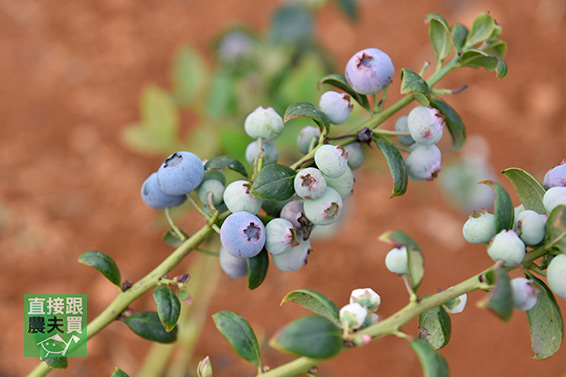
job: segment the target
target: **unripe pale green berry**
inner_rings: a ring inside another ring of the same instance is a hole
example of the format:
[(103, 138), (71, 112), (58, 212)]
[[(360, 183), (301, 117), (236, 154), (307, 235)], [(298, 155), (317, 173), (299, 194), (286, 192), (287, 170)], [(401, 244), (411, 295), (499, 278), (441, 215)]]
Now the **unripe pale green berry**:
[(557, 296), (563, 299), (566, 299), (566, 254), (561, 254), (553, 258), (550, 263), (547, 270), (547, 281), (550, 288)]
[(405, 162), (407, 169), (409, 178), (416, 181), (425, 180), (433, 180), (441, 170), (441, 153), (439, 148), (435, 145), (425, 145), (415, 144), (415, 146), (410, 153)]
[(552, 187), (546, 191), (543, 197), (543, 203), (548, 213), (551, 213), (553, 209), (560, 205), (566, 205), (566, 187)]
[(349, 304), (357, 303), (364, 307), (369, 311), (373, 312), (377, 311), (381, 303), (381, 298), (374, 290), (370, 288), (366, 288), (362, 289), (356, 289), (351, 292)]
[(293, 272), (298, 270), (306, 265), (309, 254), (311, 250), (310, 240), (304, 240), (303, 237), (297, 237), (299, 244), (284, 252), (279, 254), (272, 255), (272, 260), (275, 267), (284, 272)]
[[(408, 117), (407, 115), (404, 116), (400, 116), (395, 123), (395, 131), (400, 132), (409, 132), (408, 121), (407, 123)], [(397, 135), (397, 138), (400, 143), (407, 146), (413, 145), (415, 142), (411, 135)]]
[(545, 231), (546, 221), (548, 217), (547, 215), (542, 215), (532, 210), (525, 210), (518, 215), (516, 229), (520, 237), (526, 245), (531, 246), (539, 244), (545, 238)]
[(257, 214), (261, 208), (262, 200), (249, 193), (251, 184), (250, 182), (243, 180), (238, 180), (229, 184), (224, 191), (223, 198), (224, 202), (229, 210), (234, 213), (235, 212), (245, 211), (253, 214)]
[[(278, 150), (276, 146), (272, 142), (267, 140), (262, 140), (263, 158), (263, 166), (267, 165), (272, 164), (277, 162), (278, 158)], [(258, 156), (259, 150), (259, 142), (256, 140), (249, 143), (247, 147), (245, 153), (245, 157), (247, 161), (252, 165)]]
[(297, 238), (297, 234), (296, 230), (288, 220), (281, 218), (276, 218), (269, 221), (266, 226), (266, 242), (265, 247), (268, 252), (274, 255), (282, 253), (291, 249), (291, 248), (299, 245)]
[(329, 225), (337, 220), (342, 209), (343, 203), (342, 199), (339, 193), (332, 188), (328, 187), (327, 188), (322, 196), (313, 200), (306, 200), (304, 203), (304, 209), (305, 215), (314, 225)]
[(246, 133), (251, 137), (255, 139), (260, 138), (267, 140), (273, 140), (279, 136), (284, 127), (283, 118), (271, 107), (265, 108), (260, 106), (251, 113), (245, 118), (244, 126)]
[(351, 169), (354, 170), (358, 168), (362, 165), (365, 160), (365, 156), (363, 152), (361, 143), (358, 141), (354, 141), (343, 146), (348, 154), (348, 164)]
[(403, 246), (399, 248), (394, 248), (388, 252), (385, 259), (385, 263), (388, 270), (394, 273), (399, 274), (408, 274), (408, 252), (406, 247)]
[(495, 261), (503, 260), (505, 266), (513, 266), (521, 263), (525, 257), (526, 251), (525, 245), (518, 235), (512, 230), (501, 230), (491, 241), (487, 249), (489, 256)]
[(350, 103), (351, 97), (346, 93), (341, 93), (334, 91), (328, 91), (323, 93), (319, 102), (319, 108), (325, 114), (332, 124), (339, 125), (344, 124), (347, 120), (354, 106)]
[(368, 310), (364, 307), (357, 303), (354, 303), (343, 306), (340, 310), (339, 313), (340, 320), (343, 324), (348, 323), (350, 329), (355, 330), (362, 326), (365, 321), (368, 314)]
[(495, 236), (496, 232), (495, 216), (492, 214), (485, 211), (479, 213), (474, 211), (470, 216), (464, 225), (462, 231), (464, 237), (469, 243), (476, 244), (487, 243)]
[(327, 182), (321, 171), (315, 168), (311, 167), (302, 170), (297, 173), (294, 179), (294, 189), (296, 194), (303, 199), (317, 199), (323, 195), (327, 187)]
[(208, 204), (208, 194), (211, 193), (212, 195), (212, 204), (215, 206), (223, 202), (223, 195), (225, 188), (223, 183), (215, 179), (214, 179), (204, 181), (199, 187), (198, 190), (198, 196), (202, 203)]
[(517, 227), (517, 223), (518, 217), (521, 212), (525, 211), (525, 208), (523, 204), (519, 204), (521, 205), (514, 207), (514, 223), (513, 227), (515, 228)]
[(355, 180), (352, 170), (348, 167), (343, 175), (339, 177), (335, 178), (325, 177), (327, 185), (337, 191), (343, 199), (344, 199), (351, 195), (353, 191)]
[(460, 313), (464, 310), (467, 302), (467, 294), (464, 294), (460, 296), (443, 304), (443, 309), (444, 307), (445, 311), (451, 314), (455, 314)]
[(296, 141), (298, 149), (303, 153), (308, 153), (312, 142), (313, 146), (316, 146), (316, 142), (320, 136), (320, 131), (318, 127), (306, 126), (300, 132), (297, 137), (297, 141)]
[(342, 175), (346, 171), (348, 158), (348, 154), (342, 146), (336, 146), (328, 144), (319, 147), (316, 151), (314, 157), (315, 162), (318, 168), (324, 175), (332, 178), (336, 178)]
[(538, 285), (531, 280), (522, 277), (511, 279), (511, 284), (513, 299), (513, 303), (514, 307), (520, 310), (526, 311), (530, 310), (536, 305), (538, 296), (540, 292)]
[(379, 319), (379, 317), (377, 313), (372, 312), (368, 312), (368, 314), (362, 326), (365, 328), (378, 323)]
[(444, 122), (444, 118), (437, 109), (435, 109), (423, 106), (418, 106), (409, 113), (407, 121), (410, 134), (416, 143), (426, 145), (436, 144), (441, 138), (443, 134)]
[(220, 181), (224, 186), (226, 183), (226, 177), (223, 171), (221, 170), (211, 169), (209, 170), (205, 170), (203, 178), (203, 182), (207, 181), (208, 180), (215, 180)]
[(556, 166), (548, 171), (545, 175), (544, 180), (544, 184), (547, 188), (558, 187), (566, 187), (566, 158), (560, 165)]

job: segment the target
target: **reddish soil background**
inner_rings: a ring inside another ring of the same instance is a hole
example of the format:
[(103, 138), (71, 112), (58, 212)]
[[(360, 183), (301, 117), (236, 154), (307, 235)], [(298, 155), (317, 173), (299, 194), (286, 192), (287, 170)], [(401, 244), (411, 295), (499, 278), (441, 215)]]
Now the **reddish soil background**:
[[(167, 255), (170, 249), (159, 241), (164, 228), (158, 213), (145, 207), (139, 197), (140, 185), (162, 160), (133, 153), (120, 142), (121, 129), (139, 118), (138, 101), (143, 88), (151, 83), (170, 89), (168, 71), (175, 52), (182, 43), (190, 43), (211, 59), (210, 44), (223, 27), (236, 21), (264, 31), (277, 1), (156, 1), (112, 0), (74, 1), (0, 0), (0, 210), (0, 321), (3, 325), (0, 353), (0, 376), (20, 376), (32, 371), (38, 360), (23, 357), (23, 294), (28, 293), (88, 293), (88, 315), (91, 320), (112, 300), (117, 291), (94, 270), (75, 263), (78, 256), (90, 248), (110, 254), (121, 268), (123, 278), (137, 280)], [(433, 60), (423, 17), (429, 12), (441, 13), (450, 22), (470, 23), (475, 15), (488, 10), (504, 28), (503, 39), (509, 43), (509, 75), (498, 82), (494, 73), (466, 69), (451, 76), (444, 86), (457, 87), (466, 82), (471, 88), (449, 100), (465, 120), (470, 135), (483, 135), (491, 148), (489, 159), (495, 172), (511, 166), (523, 167), (541, 180), (545, 171), (566, 157), (565, 74), (565, 2), (558, 0), (518, 1), (447, 1), (391, 2), (367, 0), (360, 2), (362, 18), (358, 24), (350, 24), (333, 5), (317, 16), (317, 36), (343, 67), (353, 52), (372, 45), (388, 51), (399, 71), (402, 66), (418, 70), (425, 59)], [(291, 289), (308, 288), (323, 292), (340, 305), (345, 304), (352, 288), (371, 287), (382, 295), (381, 317), (386, 317), (406, 304), (407, 297), (401, 281), (386, 271), (383, 260), (389, 247), (376, 240), (386, 230), (401, 228), (413, 236), (423, 247), (427, 272), (420, 292), (430, 294), (446, 288), (487, 267), (490, 261), (483, 247), (465, 244), (460, 229), (467, 216), (447, 205), (437, 183), (411, 183), (406, 196), (390, 200), (391, 181), (380, 164), (375, 170), (359, 173), (349, 218), (334, 240), (316, 241), (308, 267), (290, 275), (272, 269), (264, 286), (250, 293), (243, 282), (221, 277), (208, 314), (229, 309), (246, 317), (265, 340), (286, 322), (307, 313), (296, 305), (279, 306), (280, 299)], [(453, 339), (443, 352), (454, 376), (566, 376), (566, 347), (548, 361), (533, 361), (525, 313), (515, 312), (509, 323), (503, 323), (474, 304), (485, 294), (472, 293), (465, 313), (453, 316)], [(113, 323), (89, 343), (88, 358), (71, 360), (68, 370), (53, 372), (54, 376), (109, 376), (116, 365), (135, 376), (151, 343), (136, 337), (121, 323)], [(421, 376), (418, 361), (403, 339), (385, 338), (320, 365), (320, 376)], [(203, 337), (196, 348), (195, 360), (210, 354), (216, 376), (254, 376), (254, 369), (236, 356), (206, 316)], [(265, 363), (275, 366), (291, 358), (264, 346)], [(191, 215), (180, 222), (189, 232), (200, 227), (203, 221)], [(136, 310), (152, 309), (150, 294), (132, 306)], [(181, 274), (190, 263), (190, 259), (174, 271)], [(416, 321), (404, 329), (416, 335)]]

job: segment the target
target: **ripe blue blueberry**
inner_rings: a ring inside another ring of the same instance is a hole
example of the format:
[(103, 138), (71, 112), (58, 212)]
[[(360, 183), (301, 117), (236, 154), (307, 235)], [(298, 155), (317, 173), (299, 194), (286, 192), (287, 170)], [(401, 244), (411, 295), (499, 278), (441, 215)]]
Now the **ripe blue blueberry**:
[(250, 191), (251, 183), (244, 180), (238, 180), (229, 184), (224, 191), (223, 198), (224, 202), (229, 210), (234, 213), (235, 212), (245, 211), (253, 214), (257, 214), (261, 208), (262, 203), (261, 199), (251, 194)]
[[(278, 158), (278, 148), (270, 141), (264, 140), (262, 141), (263, 157), (263, 166), (267, 165), (272, 164), (277, 162)], [(253, 164), (258, 155), (259, 151), (259, 144), (257, 140), (250, 143), (247, 147), (245, 153), (245, 157), (247, 161), (251, 164)]]
[(343, 199), (344, 199), (352, 194), (355, 181), (354, 175), (351, 169), (347, 167), (346, 172), (339, 177), (335, 178), (325, 177), (327, 185), (337, 191)]
[(482, 212), (473, 212), (463, 226), (462, 232), (464, 237), (469, 243), (476, 244), (487, 243), (495, 236), (496, 232), (495, 216), (494, 215), (483, 210)]
[(204, 167), (202, 162), (198, 156), (190, 152), (180, 151), (169, 156), (158, 169), (157, 176), (158, 183), (164, 193), (171, 195), (184, 195), (192, 191), (202, 182), (204, 174)]
[(293, 272), (298, 270), (306, 265), (309, 254), (311, 250), (310, 240), (304, 240), (303, 237), (297, 237), (299, 244), (296, 246), (282, 253), (272, 255), (272, 260), (275, 267), (284, 272)]
[(266, 241), (265, 228), (260, 219), (256, 216), (248, 212), (242, 211), (233, 213), (226, 218), (220, 229), (220, 237), (222, 245), (230, 255), (242, 258), (250, 258), (260, 253), (264, 246)]
[(331, 187), (327, 187), (327, 188), (322, 196), (313, 200), (305, 200), (304, 207), (305, 216), (315, 225), (329, 225), (337, 220), (342, 209), (343, 203), (342, 199), (339, 193)]
[(205, 204), (208, 204), (208, 198), (209, 192), (211, 195), (211, 201), (214, 206), (221, 204), (223, 201), (223, 194), (225, 189), (224, 184), (218, 180), (214, 179), (208, 179), (210, 180), (203, 181), (197, 190), (200, 201)]
[(566, 254), (560, 254), (552, 259), (547, 270), (547, 281), (549, 286), (554, 293), (559, 297), (566, 300)]
[(186, 199), (185, 195), (174, 196), (166, 194), (161, 190), (157, 181), (157, 173), (152, 173), (145, 181), (142, 186), (141, 191), (141, 196), (143, 201), (148, 207), (159, 210), (168, 207), (175, 207), (181, 205)]
[(441, 163), (441, 153), (439, 148), (435, 145), (423, 145), (415, 144), (415, 145), (409, 155), (405, 160), (409, 178), (416, 181), (427, 180), (432, 180), (437, 177), (438, 173), (442, 170)]
[(316, 199), (322, 196), (328, 186), (325, 178), (322, 173), (318, 169), (310, 167), (302, 170), (298, 172), (294, 179), (294, 189), (296, 194), (300, 197), (306, 199)]
[(343, 146), (348, 154), (348, 164), (351, 169), (354, 170), (358, 168), (362, 165), (365, 160), (365, 156), (363, 152), (361, 143), (357, 141), (354, 141)]
[(273, 140), (280, 135), (284, 127), (283, 119), (272, 107), (265, 108), (264, 109), (261, 105), (246, 117), (244, 124), (245, 132), (251, 137), (255, 139), (260, 138), (260, 137), (266, 140)]
[(525, 210), (520, 213), (517, 218), (517, 224), (516, 226), (517, 232), (525, 244), (529, 246), (533, 246), (539, 244), (544, 238), (546, 233), (545, 231), (546, 221), (548, 217), (547, 215), (542, 215), (532, 210)]
[(386, 256), (385, 260), (386, 268), (390, 271), (397, 274), (408, 274), (408, 252), (406, 246), (402, 246), (399, 248), (394, 248), (390, 250)]
[(246, 258), (242, 258), (234, 256), (225, 250), (227, 249), (221, 246), (219, 256), (220, 265), (223, 271), (229, 276), (236, 279), (244, 277), (248, 275), (248, 270), (247, 265)]
[(340, 145), (336, 146), (327, 144), (319, 147), (316, 151), (314, 157), (315, 162), (319, 170), (327, 177), (336, 178), (344, 174), (348, 166), (348, 154), (344, 148)]
[(495, 261), (503, 260), (505, 266), (513, 266), (521, 263), (526, 255), (526, 248), (523, 242), (513, 230), (501, 230), (491, 241), (487, 249), (489, 256)]
[(335, 91), (328, 91), (323, 93), (319, 102), (319, 107), (322, 112), (324, 112), (332, 124), (339, 125), (344, 124), (347, 120), (354, 106), (350, 103), (351, 97), (345, 93), (339, 93)]
[(423, 106), (418, 106), (409, 113), (407, 121), (410, 134), (416, 143), (426, 145), (436, 144), (441, 138), (443, 134), (444, 122), (444, 118), (437, 109), (435, 109)]
[(266, 242), (265, 247), (268, 252), (274, 255), (285, 252), (299, 245), (299, 241), (297, 239), (297, 231), (293, 226), (290, 221), (282, 218), (274, 218), (267, 223), (266, 228)]
[[(395, 123), (395, 131), (400, 132), (409, 132), (408, 120), (408, 116), (407, 115), (399, 117)], [(409, 146), (415, 143), (415, 141), (412, 137), (411, 135), (397, 135), (397, 138), (400, 143), (404, 145)]]
[(538, 297), (540, 290), (539, 286), (533, 281), (522, 277), (511, 279), (511, 286), (512, 290), (513, 302), (514, 307), (520, 310), (525, 311), (529, 311), (536, 305)]
[(543, 203), (548, 213), (551, 213), (553, 209), (560, 205), (566, 205), (566, 187), (552, 187), (546, 191), (543, 197)]
[(566, 187), (566, 158), (560, 165), (556, 166), (548, 171), (545, 175), (544, 180), (544, 184), (547, 188), (558, 187)]
[(376, 94), (382, 90), (391, 83), (395, 71), (394, 66), (389, 56), (384, 52), (376, 48), (369, 48), (357, 52), (354, 56), (351, 57), (346, 66), (345, 73), (345, 77), (349, 85), (357, 92), (363, 94)]
[(364, 307), (357, 303), (352, 303), (342, 307), (339, 312), (339, 316), (341, 323), (345, 326), (348, 324), (349, 329), (357, 329), (362, 326), (365, 321), (368, 314), (368, 310)]

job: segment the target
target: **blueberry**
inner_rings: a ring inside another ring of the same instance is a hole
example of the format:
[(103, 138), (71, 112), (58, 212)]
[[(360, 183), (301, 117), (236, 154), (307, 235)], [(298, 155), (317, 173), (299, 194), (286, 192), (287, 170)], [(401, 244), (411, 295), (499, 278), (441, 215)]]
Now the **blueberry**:
[(465, 223), (462, 230), (463, 235), (467, 242), (474, 244), (488, 243), (495, 235), (496, 231), (495, 215), (494, 215), (483, 210), (483, 211), (479, 213), (474, 211)]
[(305, 215), (314, 225), (329, 225), (337, 220), (342, 209), (343, 203), (341, 196), (337, 191), (329, 187), (327, 188), (322, 196), (313, 200), (306, 200), (304, 203), (304, 209)]
[(241, 30), (233, 30), (225, 34), (218, 44), (217, 53), (220, 61), (228, 63), (237, 63), (250, 56), (253, 46), (253, 39), (249, 34)]
[[(270, 164), (276, 163), (278, 159), (278, 150), (276, 146), (270, 141), (266, 140), (262, 141), (263, 155), (263, 166)], [(245, 157), (247, 161), (252, 165), (258, 155), (259, 149), (259, 144), (257, 140), (251, 142), (247, 147), (245, 153)]]
[(566, 254), (562, 254), (554, 257), (551, 261), (547, 270), (547, 281), (549, 286), (554, 293), (559, 297), (566, 300)]
[(295, 200), (286, 204), (282, 209), (280, 213), (280, 217), (290, 221), (293, 226), (298, 229), (303, 225), (300, 223), (300, 219), (304, 217), (304, 209), (302, 201)]
[(505, 266), (513, 266), (521, 263), (526, 255), (526, 248), (523, 242), (513, 230), (501, 230), (491, 241), (487, 249), (489, 256), (495, 261), (503, 260)]
[(275, 267), (284, 272), (293, 272), (298, 270), (306, 265), (309, 254), (311, 250), (310, 240), (304, 240), (303, 237), (298, 236), (299, 244), (284, 252), (279, 254), (272, 255), (272, 260)]
[(294, 189), (296, 194), (300, 197), (306, 199), (317, 199), (323, 195), (327, 187), (327, 183), (325, 178), (322, 173), (318, 169), (310, 167), (302, 170), (297, 173), (294, 179)]
[(408, 274), (408, 252), (406, 247), (404, 246), (398, 248), (394, 248), (390, 250), (386, 256), (385, 260), (386, 268), (390, 271), (397, 274)]
[(560, 165), (556, 166), (548, 171), (545, 175), (544, 180), (544, 184), (547, 188), (558, 187), (566, 187), (566, 158)]
[(345, 73), (345, 77), (349, 85), (357, 92), (363, 94), (376, 94), (382, 90), (391, 83), (395, 71), (394, 66), (389, 56), (382, 51), (376, 48), (369, 48), (357, 52), (354, 56), (351, 57), (346, 66)]
[(365, 156), (363, 152), (361, 143), (358, 141), (354, 141), (343, 146), (348, 154), (348, 164), (351, 169), (354, 170), (358, 168), (362, 165), (365, 160)]
[[(395, 123), (395, 131), (400, 132), (409, 132), (408, 120), (408, 116), (407, 115), (399, 117)], [(411, 135), (397, 135), (397, 138), (400, 143), (404, 145), (409, 146), (415, 143), (415, 141), (412, 137)]]
[(354, 106), (350, 103), (351, 97), (345, 93), (339, 93), (335, 91), (328, 91), (323, 93), (319, 102), (319, 107), (322, 112), (324, 112), (332, 124), (339, 125), (344, 124), (347, 120)]
[(543, 197), (543, 202), (544, 206), (549, 213), (551, 213), (553, 209), (560, 205), (566, 205), (566, 187), (552, 187), (546, 191)]
[(368, 311), (373, 312), (377, 311), (381, 303), (381, 299), (379, 295), (375, 291), (370, 288), (363, 289), (356, 289), (351, 292), (350, 298), (349, 302), (350, 304), (357, 303), (366, 308)]
[(421, 145), (415, 144), (415, 146), (410, 153), (405, 162), (407, 169), (409, 178), (416, 181), (425, 180), (432, 180), (437, 177), (438, 173), (442, 170), (441, 163), (441, 153), (439, 148), (435, 145)]
[(181, 205), (186, 199), (185, 195), (174, 196), (166, 194), (161, 190), (157, 181), (157, 173), (152, 173), (144, 182), (141, 189), (141, 196), (144, 203), (149, 207), (155, 209), (163, 209), (167, 207), (175, 207)]
[(284, 127), (283, 119), (272, 107), (265, 108), (264, 109), (261, 105), (246, 117), (244, 124), (245, 132), (251, 137), (255, 139), (260, 138), (260, 137), (266, 140), (273, 140), (280, 135)]
[(264, 246), (266, 241), (265, 228), (260, 219), (256, 216), (248, 212), (242, 211), (233, 213), (226, 218), (220, 229), (220, 237), (222, 245), (230, 255), (242, 258), (250, 258), (260, 253)]
[(335, 178), (325, 177), (327, 185), (337, 191), (343, 199), (344, 199), (351, 195), (353, 191), (353, 185), (354, 187), (355, 179), (352, 171), (348, 166), (345, 172), (339, 177)]
[(467, 294), (463, 294), (456, 298), (449, 301), (442, 305), (446, 312), (453, 314), (461, 313), (465, 308), (467, 301)]
[(344, 148), (340, 145), (336, 146), (328, 144), (319, 147), (316, 151), (314, 157), (315, 162), (318, 168), (324, 175), (332, 178), (336, 178), (344, 174), (348, 166), (347, 162), (348, 160), (348, 154)]
[(426, 145), (436, 144), (441, 138), (443, 134), (444, 122), (444, 118), (437, 109), (435, 109), (423, 106), (418, 106), (409, 113), (407, 121), (410, 134), (416, 143)]
[(514, 307), (520, 310), (525, 311), (529, 311), (536, 305), (538, 296), (540, 292), (538, 285), (531, 280), (522, 277), (511, 279), (511, 286), (512, 290), (513, 302)]
[(238, 180), (229, 184), (226, 188), (223, 195), (223, 199), (228, 209), (232, 212), (236, 212), (245, 211), (253, 214), (257, 214), (261, 208), (262, 200), (256, 197), (250, 193), (250, 189), (251, 183), (244, 180)]
[(234, 256), (225, 250), (227, 249), (221, 246), (219, 256), (220, 265), (223, 271), (229, 276), (236, 279), (244, 277), (248, 275), (248, 270), (247, 265), (246, 258), (242, 258)]
[(212, 195), (212, 204), (215, 206), (221, 204), (223, 201), (223, 195), (225, 188), (223, 183), (215, 179), (210, 179), (205, 181), (199, 186), (198, 191), (198, 196), (202, 203), (208, 204), (208, 194), (211, 193)]
[(309, 152), (312, 143), (312, 147), (316, 147), (316, 142), (320, 136), (320, 131), (318, 127), (306, 126), (300, 131), (297, 137), (297, 141), (296, 141), (298, 148), (301, 152), (305, 154)]
[(157, 174), (157, 180), (163, 192), (170, 195), (184, 195), (192, 191), (202, 182), (204, 174), (204, 167), (202, 162), (198, 156), (190, 152), (180, 151), (169, 156), (159, 168)]
[(266, 228), (266, 243), (265, 247), (268, 252), (274, 255), (285, 252), (299, 245), (299, 241), (297, 239), (297, 231), (288, 220), (281, 218), (274, 218), (267, 223)]
[(539, 244), (545, 238), (545, 230), (547, 215), (541, 215), (534, 211), (530, 210), (524, 210), (517, 217), (517, 224), (516, 226), (517, 232), (525, 244), (529, 246), (533, 246)]
[(203, 178), (203, 182), (207, 181), (208, 180), (216, 180), (220, 182), (224, 185), (226, 184), (226, 177), (223, 171), (221, 170), (212, 169), (210, 170), (205, 170)]
[(353, 330), (357, 329), (362, 326), (365, 321), (368, 314), (368, 310), (364, 307), (357, 303), (352, 303), (342, 307), (339, 312), (340, 321), (344, 324), (348, 323), (348, 327)]

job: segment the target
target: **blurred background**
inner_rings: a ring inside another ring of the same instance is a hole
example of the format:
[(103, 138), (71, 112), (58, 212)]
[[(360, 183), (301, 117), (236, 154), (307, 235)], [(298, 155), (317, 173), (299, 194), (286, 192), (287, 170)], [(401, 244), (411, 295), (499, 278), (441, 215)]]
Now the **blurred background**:
[[(264, 343), (264, 363), (275, 366), (292, 358), (269, 348), (266, 341), (288, 321), (308, 313), (296, 305), (278, 306), (287, 291), (303, 287), (320, 291), (342, 306), (353, 288), (371, 287), (383, 297), (379, 314), (383, 318), (401, 308), (408, 300), (402, 281), (385, 270), (384, 257), (390, 247), (376, 240), (386, 230), (402, 229), (422, 245), (425, 261), (425, 276), (420, 293), (430, 294), (455, 284), (487, 267), (491, 262), (483, 246), (466, 244), (460, 230), (470, 211), (453, 192), (462, 192), (456, 182), (494, 178), (513, 191), (499, 171), (509, 167), (521, 167), (542, 181), (545, 172), (566, 157), (566, 27), (566, 3), (559, 0), (536, 0), (519, 2), (478, 0), (358, 1), (358, 21), (352, 21), (335, 2), (308, 1), (316, 9), (312, 21), (297, 13), (275, 19), (281, 0), (255, 2), (178, 0), (164, 1), (105, 0), (77, 1), (0, 0), (0, 299), (0, 322), (5, 324), (1, 339), (0, 368), (1, 377), (25, 375), (35, 367), (37, 359), (23, 357), (23, 295), (35, 293), (87, 293), (89, 321), (104, 309), (118, 292), (95, 270), (76, 263), (78, 256), (89, 249), (111, 254), (122, 270), (122, 279), (138, 280), (172, 250), (160, 240), (166, 227), (161, 214), (143, 205), (139, 193), (142, 182), (177, 145), (200, 147), (201, 158), (212, 158), (218, 151), (239, 143), (224, 127), (229, 123), (242, 124), (242, 114), (258, 106), (278, 106), (310, 96), (317, 103), (316, 81), (328, 70), (341, 74), (350, 55), (365, 47), (377, 47), (389, 53), (399, 73), (402, 66), (419, 71), (425, 60), (434, 61), (424, 20), (429, 11), (443, 15), (450, 24), (458, 22), (469, 25), (480, 12), (489, 11), (503, 29), (502, 39), (508, 43), (508, 76), (498, 82), (493, 71), (463, 69), (449, 75), (440, 87), (457, 88), (468, 83), (468, 90), (447, 99), (467, 124), (470, 143), (460, 152), (451, 154), (447, 135), (442, 142), (444, 170), (435, 182), (411, 182), (406, 196), (390, 199), (392, 184), (385, 164), (376, 150), (367, 150), (369, 163), (356, 174), (355, 192), (348, 204), (348, 211), (334, 239), (323, 238), (313, 242), (313, 252), (305, 269), (289, 274), (271, 269), (263, 286), (250, 292), (244, 280), (233, 280), (222, 274), (211, 274), (210, 287), (218, 283), (217, 290), (205, 293), (212, 303), (203, 309), (202, 337), (195, 346), (191, 363), (210, 355), (215, 376), (254, 376), (255, 368), (239, 359), (215, 328), (209, 315), (220, 310), (233, 310), (248, 319)], [(533, 361), (526, 315), (516, 311), (508, 324), (474, 305), (485, 294), (472, 293), (464, 313), (452, 316), (452, 340), (441, 352), (448, 361), (453, 376), (566, 376), (565, 347), (548, 361)], [(152, 344), (137, 337), (121, 323), (113, 323), (88, 343), (88, 358), (72, 358), (68, 370), (51, 373), (56, 376), (110, 376), (117, 365), (131, 375), (137, 375)], [(359, 350), (345, 353), (319, 366), (319, 376), (421, 376), (419, 361), (402, 338), (382, 338)], [(241, 77), (218, 52), (220, 40), (230, 27), (243, 28), (250, 37), (263, 43), (253, 59), (274, 81), (266, 88), (261, 80), (242, 84), (232, 77)], [(283, 20), (309, 26), (305, 32), (312, 33), (315, 58), (285, 48), (270, 49), (274, 27)], [(143, 98), (166, 98), (173, 92), (173, 134), (155, 136), (138, 129), (144, 127)], [(197, 215), (177, 212), (179, 226), (191, 233), (204, 223)], [(276, 76), (281, 60), (300, 68), (296, 76)], [(179, 82), (183, 64), (202, 69), (187, 82)], [(457, 173), (463, 161), (473, 161), (475, 176), (460, 178)], [(150, 294), (131, 305), (137, 311), (154, 309)], [(399, 97), (397, 75), (389, 91), (390, 103)], [(173, 274), (187, 272), (195, 258), (192, 254)], [(416, 336), (414, 320), (404, 330)], [(229, 91), (229, 99), (210, 102)], [(383, 126), (392, 130), (394, 119)], [(291, 136), (300, 129), (290, 125)], [(254, 102), (272, 100), (277, 104)]]

